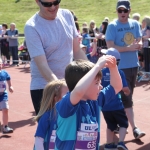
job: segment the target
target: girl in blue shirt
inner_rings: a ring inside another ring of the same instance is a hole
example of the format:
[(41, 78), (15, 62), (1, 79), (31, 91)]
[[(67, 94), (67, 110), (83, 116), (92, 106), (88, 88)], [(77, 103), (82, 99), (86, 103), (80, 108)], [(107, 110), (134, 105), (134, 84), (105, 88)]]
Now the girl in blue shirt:
[(45, 150), (54, 149), (55, 136), (55, 132), (57, 125), (56, 123), (57, 115), (55, 107), (56, 102), (57, 102), (65, 95), (68, 90), (65, 80), (54, 80), (56, 81), (49, 82), (46, 86), (43, 92), (43, 96), (42, 98), (40, 110), (38, 114), (34, 119), (34, 121), (38, 121), (38, 124), (37, 129), (35, 135), (35, 145), (34, 149), (39, 150)]

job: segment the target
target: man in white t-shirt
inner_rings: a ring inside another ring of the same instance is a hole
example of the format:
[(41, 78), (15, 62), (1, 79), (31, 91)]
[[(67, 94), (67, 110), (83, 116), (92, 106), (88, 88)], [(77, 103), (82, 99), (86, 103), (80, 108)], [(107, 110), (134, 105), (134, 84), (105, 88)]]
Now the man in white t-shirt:
[(27, 46), (31, 59), (31, 84), (30, 88), (32, 101), (37, 115), (39, 109), (41, 100), (44, 87), (49, 82), (58, 78), (64, 78), (65, 69), (68, 64), (74, 59), (87, 59), (84, 53), (80, 50), (78, 37), (78, 33), (76, 29), (73, 17), (70, 11), (65, 9), (59, 9), (59, 4), (61, 0), (35, 0), (39, 7), (41, 9), (27, 21), (25, 27), (25, 37)]

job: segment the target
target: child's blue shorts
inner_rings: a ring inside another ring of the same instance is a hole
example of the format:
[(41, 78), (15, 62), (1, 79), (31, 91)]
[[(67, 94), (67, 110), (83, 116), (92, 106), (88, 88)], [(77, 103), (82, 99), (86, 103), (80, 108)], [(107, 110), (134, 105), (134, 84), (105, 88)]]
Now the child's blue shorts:
[(112, 131), (114, 131), (117, 127), (117, 126), (121, 127), (128, 128), (128, 120), (125, 112), (124, 109), (120, 109), (122, 110), (108, 111), (104, 111), (102, 112), (105, 120), (107, 124), (107, 128), (111, 130)]

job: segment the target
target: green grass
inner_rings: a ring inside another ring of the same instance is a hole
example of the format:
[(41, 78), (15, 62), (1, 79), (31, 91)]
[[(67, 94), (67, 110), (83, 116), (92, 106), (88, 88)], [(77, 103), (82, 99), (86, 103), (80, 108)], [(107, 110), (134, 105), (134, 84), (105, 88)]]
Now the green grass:
[[(107, 16), (112, 20), (117, 17), (115, 10), (116, 6), (116, 1), (118, 0), (62, 0), (60, 6), (62, 8), (66, 8), (71, 10), (74, 11), (77, 17), (80, 25), (84, 22), (90, 22), (90, 20), (95, 20), (97, 26), (99, 27), (105, 16)], [(38, 7), (34, 0), (0, 0), (0, 24), (5, 23), (9, 24), (12, 22), (16, 23), (19, 33), (23, 33), (24, 29), (25, 22), (36, 12), (38, 11)], [(138, 12), (141, 14), (141, 18), (145, 16), (146, 15), (150, 15), (150, 11), (149, 7), (150, 5), (150, 1), (148, 0), (131, 0), (131, 6), (132, 8), (131, 15), (136, 12)]]

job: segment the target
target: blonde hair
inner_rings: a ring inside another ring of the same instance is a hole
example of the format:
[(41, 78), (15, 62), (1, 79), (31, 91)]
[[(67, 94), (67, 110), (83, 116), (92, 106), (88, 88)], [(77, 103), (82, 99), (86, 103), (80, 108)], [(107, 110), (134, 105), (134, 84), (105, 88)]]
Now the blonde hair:
[(140, 20), (140, 14), (139, 13), (136, 13), (132, 14), (132, 19), (134, 19), (138, 21)]
[(93, 30), (92, 26), (90, 25), (94, 24), (94, 28), (96, 28), (96, 24), (94, 20), (92, 20), (90, 21), (89, 30)]
[(12, 26), (16, 27), (16, 24), (14, 23), (10, 23), (10, 26)]
[(145, 16), (143, 20), (146, 24), (146, 25), (150, 27), (150, 16)]
[(45, 87), (43, 91), (43, 94), (40, 108), (39, 112), (36, 117), (35, 116), (33, 120), (36, 121), (38, 121), (43, 114), (47, 111), (55, 108), (56, 101), (57, 102), (59, 101), (61, 97), (61, 93), (62, 87), (66, 85), (66, 83), (64, 79), (60, 80), (56, 80), (48, 83)]
[(82, 27), (88, 27), (88, 26), (87, 22), (83, 22)]

